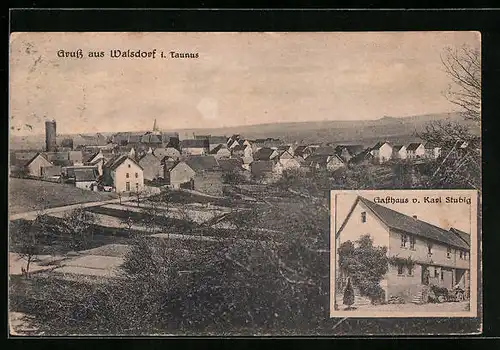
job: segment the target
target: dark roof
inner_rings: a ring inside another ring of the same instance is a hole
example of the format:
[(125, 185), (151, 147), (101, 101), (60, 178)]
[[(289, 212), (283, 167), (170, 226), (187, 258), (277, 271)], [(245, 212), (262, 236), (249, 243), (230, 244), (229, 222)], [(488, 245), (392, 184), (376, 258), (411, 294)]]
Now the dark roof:
[(308, 146), (302, 145), (301, 146), (297, 146), (294, 151), (294, 155), (298, 156), (302, 156), (304, 151), (307, 147)]
[(228, 140), (229, 139), (225, 136), (210, 136), (209, 139), (209, 143), (212, 144), (226, 144)]
[(253, 161), (250, 165), (251, 169), (251, 173), (255, 176), (261, 176), (265, 174), (265, 173), (269, 173), (273, 171), (274, 166), (274, 162), (270, 161)]
[(145, 133), (141, 138), (141, 143), (155, 143), (159, 144), (162, 143), (161, 135), (157, 135), (150, 133)]
[(156, 162), (160, 163), (161, 161), (159, 158), (154, 155), (150, 153), (146, 153), (139, 159), (139, 163), (140, 165), (145, 164), (152, 162)]
[(353, 157), (351, 158), (349, 162), (356, 163), (360, 163), (367, 160), (373, 159), (373, 155), (370, 153), (371, 149), (372, 148), (367, 148)]
[(281, 151), (285, 151), (289, 150), (290, 146), (288, 145), (281, 145), (277, 146), (277, 149)]
[(98, 174), (97, 169), (75, 169), (74, 172), (75, 181), (79, 182), (80, 181), (93, 181), (97, 180), (98, 176)]
[(185, 160), (185, 163), (190, 167), (196, 172), (206, 170), (213, 170), (217, 168), (218, 168), (218, 163), (214, 156), (191, 156)]
[(364, 150), (364, 146), (362, 145), (337, 145), (335, 148), (336, 151), (339, 155), (345, 148), (351, 156), (354, 156), (360, 153)]
[(218, 162), (221, 169), (221, 170), (226, 171), (244, 170), (243, 166), (242, 168), (243, 163), (242, 159), (238, 158), (232, 158), (228, 159), (220, 159)]
[(451, 229), (450, 227), (450, 232), (452, 232), (459, 236), (469, 247), (471, 239), (470, 234), (467, 233), (458, 229), (452, 227)]
[(447, 230), (438, 227), (421, 220), (412, 217), (375, 203), (363, 197), (358, 196), (356, 202), (360, 201), (367, 207), (385, 224), (390, 228), (412, 234), (460, 248), (469, 249), (469, 246), (461, 238)]
[(209, 148), (209, 143), (208, 139), (184, 139), (186, 140), (181, 140), (180, 143), (181, 148)]
[(410, 143), (407, 148), (407, 150), (411, 151), (415, 151), (421, 144), (422, 146), (422, 143)]
[(219, 144), (210, 151), (210, 154), (218, 154), (216, 153), (222, 149), (228, 149), (226, 144)]
[(234, 152), (235, 151), (244, 151), (247, 146), (244, 146), (240, 144), (237, 145), (230, 149)]
[(266, 161), (270, 160), (270, 156), (275, 152), (275, 150), (267, 147), (263, 147), (256, 151), (253, 155), (253, 159), (257, 161)]
[(56, 176), (60, 176), (62, 171), (62, 167), (60, 166), (49, 166), (47, 167), (43, 167), (41, 168), (42, 172), (42, 175), (45, 177)]
[(381, 141), (379, 142), (378, 142), (370, 149), (375, 150), (376, 150), (380, 149), (383, 145), (387, 143), (388, 144), (390, 143), (386, 141)]
[(69, 160), (70, 158), (70, 153), (68, 152), (45, 152), (44, 154), (45, 158), (49, 160), (50, 161)]
[(330, 155), (320, 154), (312, 154), (311, 156), (307, 157), (306, 161), (305, 161), (307, 165), (312, 166), (320, 165), (321, 166), (326, 166), (329, 156)]
[(319, 146), (321, 147), (317, 147), (314, 152), (313, 155), (335, 155), (336, 153), (335, 148), (331, 146)]
[(131, 158), (126, 155), (116, 155), (107, 162), (104, 166), (109, 169), (114, 170), (119, 166), (126, 160), (129, 159), (131, 160), (138, 166), (142, 169), (143, 169), (141, 165), (137, 163), (134, 159)]
[(87, 163), (88, 162), (89, 162), (97, 156), (100, 152), (98, 151), (99, 152), (89, 153), (85, 153), (83, 156), (83, 162)]
[(393, 146), (393, 151), (399, 152), (398, 151), (400, 150), (405, 146), (403, 145), (397, 145)]

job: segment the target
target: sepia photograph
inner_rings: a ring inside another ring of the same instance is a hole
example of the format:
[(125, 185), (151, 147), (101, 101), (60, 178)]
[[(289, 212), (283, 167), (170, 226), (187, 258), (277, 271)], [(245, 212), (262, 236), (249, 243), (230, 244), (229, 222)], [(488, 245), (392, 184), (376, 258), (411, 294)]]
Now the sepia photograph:
[[(479, 32), (420, 32), (14, 32), (10, 33), (9, 72), (8, 262), (9, 327), (11, 336), (290, 336), (395, 334), (468, 334), (480, 332), (481, 302), (480, 286), (481, 156), (481, 36)], [(425, 322), (400, 318), (429, 317)]]
[(332, 264), (332, 316), (343, 315), (357, 317), (477, 317), (477, 270), (478, 266), (477, 211), (477, 190), (375, 190), (371, 191), (332, 191)]

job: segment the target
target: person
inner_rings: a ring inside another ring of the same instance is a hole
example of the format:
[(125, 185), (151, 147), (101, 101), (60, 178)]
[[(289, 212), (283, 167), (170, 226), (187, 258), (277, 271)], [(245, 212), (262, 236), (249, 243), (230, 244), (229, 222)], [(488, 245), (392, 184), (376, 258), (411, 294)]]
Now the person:
[(346, 310), (349, 310), (354, 303), (354, 292), (353, 287), (352, 287), (350, 278), (349, 277), (347, 283), (343, 296), (343, 304), (348, 306), (347, 307)]

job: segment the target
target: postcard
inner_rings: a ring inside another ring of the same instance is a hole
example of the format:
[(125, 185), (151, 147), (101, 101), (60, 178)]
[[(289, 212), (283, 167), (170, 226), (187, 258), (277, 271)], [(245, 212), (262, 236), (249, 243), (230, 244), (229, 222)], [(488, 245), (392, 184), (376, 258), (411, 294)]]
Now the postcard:
[(476, 334), (481, 331), (481, 35), (474, 32), (15, 32), (10, 34), (9, 115), (9, 319), (11, 336), (136, 336), (140, 335), (215, 336), (290, 336), (396, 334)]

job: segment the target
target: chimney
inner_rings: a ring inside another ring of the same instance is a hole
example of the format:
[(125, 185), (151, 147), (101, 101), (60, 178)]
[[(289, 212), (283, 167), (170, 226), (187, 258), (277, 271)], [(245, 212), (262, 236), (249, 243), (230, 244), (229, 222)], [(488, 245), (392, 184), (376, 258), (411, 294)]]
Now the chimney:
[(413, 215), (413, 218), (416, 219), (417, 219), (417, 215)]

